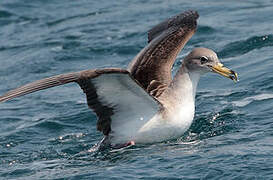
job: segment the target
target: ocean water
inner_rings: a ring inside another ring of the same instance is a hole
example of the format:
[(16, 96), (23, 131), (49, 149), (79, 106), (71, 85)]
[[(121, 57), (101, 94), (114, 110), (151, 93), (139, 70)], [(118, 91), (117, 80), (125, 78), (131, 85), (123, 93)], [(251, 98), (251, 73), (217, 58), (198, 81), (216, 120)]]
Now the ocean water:
[(87, 69), (110, 67), (121, 67), (126, 68), (131, 59), (147, 44), (147, 31), (156, 24), (168, 17), (189, 9), (193, 9), (199, 11), (198, 30), (180, 54), (174, 67), (174, 72), (178, 68), (183, 57), (194, 47), (207, 47), (215, 50), (225, 65), (238, 72), (240, 80), (237, 84), (215, 74), (208, 74), (201, 78), (196, 98), (196, 114), (190, 130), (179, 138), (160, 143), (135, 146), (119, 150), (89, 151), (103, 136), (96, 131), (96, 116), (86, 107), (84, 94), (76, 84), (71, 84), (46, 90), (19, 98), (0, 104), (0, 179), (161, 179), (273, 179), (273, 33), (273, 0), (220, 1), (216, 0), (206, 1), (199, 0), (193, 1), (178, 0), (168, 1), (163, 0), (139, 1), (120, 0), (116, 1), (96, 1), (80, 0), (76, 1), (38, 0), (9, 0), (0, 2), (0, 94), (29, 82), (53, 75)]

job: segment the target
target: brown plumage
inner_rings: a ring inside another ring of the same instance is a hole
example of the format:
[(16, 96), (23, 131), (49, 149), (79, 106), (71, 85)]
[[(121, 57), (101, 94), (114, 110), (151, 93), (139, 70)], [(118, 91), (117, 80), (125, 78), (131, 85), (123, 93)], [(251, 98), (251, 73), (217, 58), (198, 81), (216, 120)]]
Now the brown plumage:
[(158, 86), (153, 85), (152, 81), (156, 81), (158, 85), (160, 84), (163, 86), (168, 86), (172, 80), (171, 69), (175, 61), (178, 54), (184, 46), (192, 36), (196, 30), (197, 26), (197, 22), (196, 21), (199, 16), (196, 11), (187, 11), (166, 20), (156, 26), (149, 31), (148, 36), (148, 40), (149, 44), (135, 57), (128, 68), (132, 76), (146, 89), (150, 92), (155, 90)]

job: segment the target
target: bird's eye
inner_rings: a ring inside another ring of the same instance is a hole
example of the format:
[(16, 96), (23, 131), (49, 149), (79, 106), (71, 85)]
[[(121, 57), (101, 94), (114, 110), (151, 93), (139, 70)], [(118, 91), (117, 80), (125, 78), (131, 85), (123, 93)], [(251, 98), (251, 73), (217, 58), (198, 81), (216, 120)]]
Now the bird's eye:
[(207, 63), (209, 61), (207, 57), (205, 56), (203, 56), (200, 58), (201, 64)]

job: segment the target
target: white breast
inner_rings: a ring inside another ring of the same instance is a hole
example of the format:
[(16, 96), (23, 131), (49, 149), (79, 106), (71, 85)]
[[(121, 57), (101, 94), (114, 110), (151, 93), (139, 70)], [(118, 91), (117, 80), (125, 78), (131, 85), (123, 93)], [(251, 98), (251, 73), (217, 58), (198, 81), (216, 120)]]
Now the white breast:
[[(177, 138), (184, 134), (187, 131), (191, 124), (193, 120), (194, 114), (194, 103), (187, 103), (187, 106), (181, 105), (179, 109), (168, 117), (168, 119), (164, 119), (162, 114), (157, 114), (153, 117), (140, 128), (133, 134), (131, 134), (130, 140), (132, 140), (136, 142), (137, 143), (147, 143), (160, 142), (169, 139)], [(113, 143), (117, 143), (123, 139), (128, 137), (123, 137), (122, 139), (118, 138), (120, 139), (113, 140)]]

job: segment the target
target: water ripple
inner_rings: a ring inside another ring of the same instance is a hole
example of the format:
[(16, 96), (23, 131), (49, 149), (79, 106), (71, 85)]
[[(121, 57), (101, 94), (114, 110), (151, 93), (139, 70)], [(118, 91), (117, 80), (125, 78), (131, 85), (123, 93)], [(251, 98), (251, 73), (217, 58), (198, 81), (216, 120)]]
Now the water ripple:
[(256, 36), (252, 37), (246, 40), (243, 40), (230, 43), (224, 46), (221, 51), (218, 52), (219, 56), (223, 58), (233, 57), (245, 54), (255, 49), (259, 49), (265, 47), (273, 46), (273, 36), (272, 34), (268, 34), (270, 35)]

